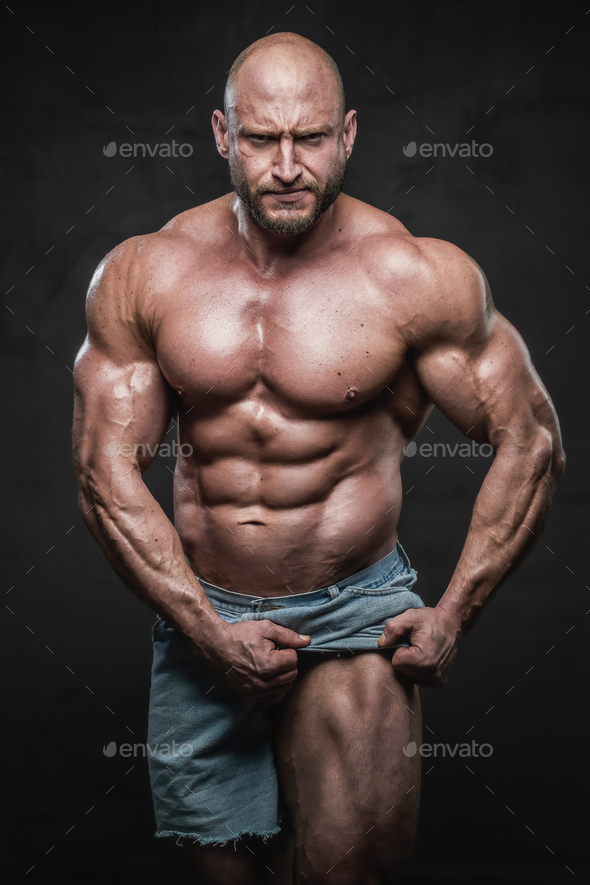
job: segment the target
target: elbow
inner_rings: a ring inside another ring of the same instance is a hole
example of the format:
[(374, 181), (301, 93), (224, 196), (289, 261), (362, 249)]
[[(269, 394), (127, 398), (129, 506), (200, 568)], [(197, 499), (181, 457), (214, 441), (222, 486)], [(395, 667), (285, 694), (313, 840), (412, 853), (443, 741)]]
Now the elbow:
[(76, 475), (79, 490), (81, 495), (86, 495), (90, 494), (91, 481), (92, 473), (91, 458), (88, 457), (88, 452), (83, 451), (82, 446), (75, 444), (73, 449), (72, 458), (73, 467)]
[(554, 488), (557, 489), (561, 483), (564, 474), (566, 461), (566, 455), (560, 439), (555, 441), (552, 453), (551, 469), (552, 479), (554, 484)]
[(85, 464), (74, 458), (74, 467), (77, 479), (78, 487), (78, 506), (86, 523), (89, 515), (94, 508), (95, 501), (92, 489), (97, 484), (93, 481), (91, 469)]
[(537, 436), (533, 449), (534, 454), (533, 459), (535, 466), (540, 472), (549, 478), (553, 492), (554, 494), (561, 482), (564, 473), (566, 457), (560, 437), (544, 429)]
[[(94, 535), (98, 523), (103, 529), (116, 518), (118, 510), (111, 496), (106, 494), (108, 477), (103, 476), (90, 466), (76, 466), (76, 471), (78, 483), (78, 505), (83, 521), (92, 534)], [(111, 487), (115, 484), (111, 480)]]
[(76, 467), (79, 495), (79, 503), (81, 508), (83, 507), (87, 508), (98, 503), (103, 503), (104, 495), (104, 491), (107, 487), (108, 476), (104, 476), (89, 465)]
[(104, 485), (111, 476), (104, 475), (104, 469), (91, 449), (75, 445), (73, 453), (73, 465), (77, 480), (78, 488), (78, 503), (83, 514), (92, 509), (101, 498), (100, 489), (110, 487)]
[(74, 441), (72, 456), (72, 461), (78, 484), (80, 506), (90, 506), (100, 500), (102, 491), (114, 485), (113, 460), (109, 457), (101, 457), (99, 448), (93, 441), (85, 438)]
[(78, 486), (78, 504), (86, 522), (93, 521), (95, 517), (108, 521), (116, 519), (118, 515), (133, 505), (134, 495), (132, 488), (130, 488), (131, 478), (139, 468), (135, 461), (123, 475), (116, 473), (109, 458), (106, 464), (97, 463), (94, 458), (80, 459), (74, 457), (74, 468), (76, 473)]
[(94, 504), (92, 498), (81, 488), (79, 488), (78, 501), (78, 506), (84, 522), (89, 529), (94, 521), (92, 515), (91, 515), (94, 510)]

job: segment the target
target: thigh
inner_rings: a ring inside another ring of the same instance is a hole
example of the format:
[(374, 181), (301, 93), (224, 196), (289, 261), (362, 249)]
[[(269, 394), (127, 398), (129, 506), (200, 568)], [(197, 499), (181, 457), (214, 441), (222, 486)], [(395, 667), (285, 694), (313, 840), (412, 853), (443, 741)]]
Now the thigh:
[(418, 690), (413, 681), (392, 669), (390, 656), (362, 652), (351, 657), (305, 662), (293, 687), (280, 704), (275, 753), (279, 777), (295, 832), (297, 869), (302, 881), (323, 881), (331, 869), (340, 884), (394, 882), (400, 865), (411, 854), (417, 825), (420, 785), (420, 754), (406, 756), (402, 748), (421, 739), (421, 717)]

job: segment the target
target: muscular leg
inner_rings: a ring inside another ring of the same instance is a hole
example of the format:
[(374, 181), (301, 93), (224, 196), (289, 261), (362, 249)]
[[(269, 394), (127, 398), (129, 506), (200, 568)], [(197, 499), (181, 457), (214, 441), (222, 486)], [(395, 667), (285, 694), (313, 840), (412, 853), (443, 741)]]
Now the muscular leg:
[(295, 831), (297, 885), (336, 882), (340, 885), (383, 885), (398, 882), (399, 868), (412, 852), (418, 816), (420, 783), (420, 754), (406, 758), (402, 748), (412, 741), (421, 741), (421, 714), (417, 687), (410, 679), (393, 671), (390, 658), (378, 653), (358, 653), (353, 657), (315, 661), (301, 665), (298, 679), (283, 700), (277, 739), (277, 766)]

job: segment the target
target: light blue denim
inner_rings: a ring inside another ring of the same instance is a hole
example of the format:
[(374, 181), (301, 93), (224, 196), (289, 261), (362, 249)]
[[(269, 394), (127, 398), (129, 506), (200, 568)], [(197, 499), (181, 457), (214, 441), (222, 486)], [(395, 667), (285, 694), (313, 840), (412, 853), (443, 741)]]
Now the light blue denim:
[[(267, 838), (280, 831), (279, 822), (284, 815), (272, 750), (274, 724), (273, 705), (246, 700), (233, 690), (211, 666), (198, 659), (175, 630), (159, 617), (153, 628), (153, 660), (148, 731), (148, 762), (158, 838), (183, 836), (203, 844), (222, 844), (249, 834)], [(408, 609), (425, 607), (421, 598), (411, 590), (418, 578), (399, 542), (392, 552), (373, 565), (337, 583), (318, 590), (286, 597), (263, 598), (224, 590), (198, 578), (218, 614), (229, 623), (267, 619), (311, 637), (311, 644), (297, 653), (322, 652), (330, 657), (380, 650), (376, 644), (386, 621)], [(401, 640), (397, 645), (407, 647), (409, 643)]]

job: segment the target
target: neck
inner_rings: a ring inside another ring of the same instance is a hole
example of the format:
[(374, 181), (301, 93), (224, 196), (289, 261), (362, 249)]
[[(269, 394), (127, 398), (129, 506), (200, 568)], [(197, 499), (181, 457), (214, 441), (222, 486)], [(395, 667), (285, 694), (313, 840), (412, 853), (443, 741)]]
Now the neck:
[(338, 205), (343, 195), (341, 194), (312, 227), (301, 233), (295, 234), (278, 234), (264, 229), (258, 224), (240, 198), (234, 192), (231, 196), (230, 208), (235, 220), (227, 226), (241, 242), (248, 257), (261, 273), (266, 269), (272, 271), (274, 265), (280, 264), (284, 260), (308, 255), (316, 249), (320, 243), (325, 243), (326, 239), (330, 238), (336, 226), (336, 217), (338, 213)]

